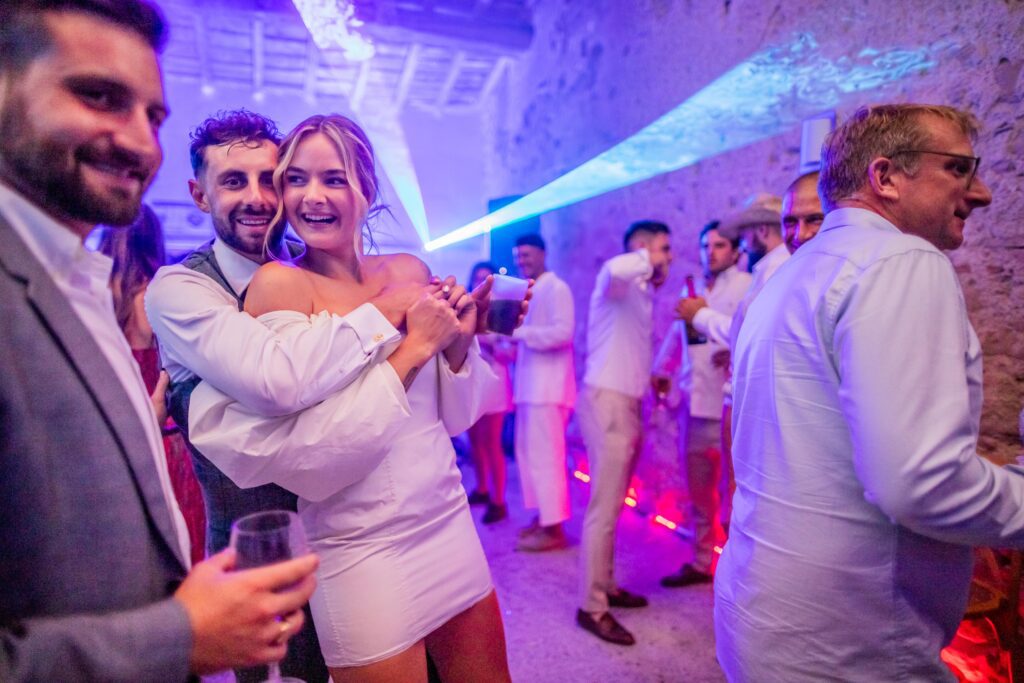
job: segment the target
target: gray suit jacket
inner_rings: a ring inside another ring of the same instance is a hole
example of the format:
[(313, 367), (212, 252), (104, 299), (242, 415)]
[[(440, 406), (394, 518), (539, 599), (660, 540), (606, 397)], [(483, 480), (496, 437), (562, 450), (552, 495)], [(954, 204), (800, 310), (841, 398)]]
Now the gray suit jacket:
[(186, 572), (143, 428), (123, 388), (102, 353), (61, 292), (6, 221), (0, 215), (0, 681), (186, 681), (192, 633), (183, 606), (169, 598)]

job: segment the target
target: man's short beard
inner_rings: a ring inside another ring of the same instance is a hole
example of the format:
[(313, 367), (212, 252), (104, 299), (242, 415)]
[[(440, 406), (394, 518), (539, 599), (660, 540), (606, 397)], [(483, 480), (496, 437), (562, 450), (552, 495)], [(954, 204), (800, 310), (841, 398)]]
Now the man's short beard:
[(141, 203), (141, 193), (135, 197), (104, 198), (91, 193), (82, 177), (76, 151), (54, 140), (38, 138), (27, 121), (27, 109), (22, 99), (8, 92), (9, 101), (0, 113), (0, 175), (24, 195), (49, 213), (78, 222), (122, 226), (130, 224), (137, 217)]

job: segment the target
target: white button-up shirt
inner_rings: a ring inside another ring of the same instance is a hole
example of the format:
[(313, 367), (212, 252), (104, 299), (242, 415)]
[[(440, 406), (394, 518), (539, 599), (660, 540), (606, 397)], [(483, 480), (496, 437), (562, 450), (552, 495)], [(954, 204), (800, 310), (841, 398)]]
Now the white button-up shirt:
[(653, 272), (648, 251), (642, 248), (636, 251), (618, 255), (605, 262), (599, 272), (590, 301), (587, 340), (588, 351), (584, 383), (593, 387), (613, 390), (637, 399), (642, 397), (648, 385), (652, 363), (652, 345), (651, 336), (652, 322), (653, 288), (650, 282)]
[(169, 475), (161, 433), (139, 367), (117, 322), (109, 283), (113, 262), (105, 255), (85, 249), (80, 238), (16, 192), (0, 182), (0, 211), (34, 256), (38, 259), (95, 341), (123, 387), (145, 431), (147, 442), (144, 446), (151, 454), (175, 530), (182, 560), (187, 563), (190, 556), (190, 542), (186, 525), (175, 498)]
[(922, 238), (904, 233), (873, 212), (842, 208), (829, 213), (819, 234), (767, 283), (750, 308), (735, 350), (733, 448), (736, 484), (730, 536), (717, 572), (715, 617), (718, 658), (730, 680), (811, 681), (839, 678), (852, 681), (953, 680), (938, 654), (956, 630), (966, 604), (974, 544), (1024, 547), (1024, 477), (986, 461), (975, 452), (982, 398), (981, 353), (953, 267), (945, 255)]
[[(378, 309), (368, 302), (343, 317), (332, 315), (312, 316), (309, 325), (289, 335), (278, 335), (250, 315), (237, 311), (237, 301), (214, 280), (181, 264), (160, 268), (147, 290), (145, 301), (148, 319), (159, 341), (164, 366), (176, 383), (195, 374), (258, 413), (269, 415), (284, 415), (306, 408), (348, 385), (383, 349), (392, 350), (401, 337)], [(241, 295), (260, 266), (231, 249), (218, 239), (213, 248), (219, 267), (234, 290)]]
[[(689, 396), (690, 415), (704, 419), (720, 419), (722, 411), (723, 385), (727, 380), (727, 369), (715, 366), (712, 360), (713, 354), (728, 347), (711, 338), (704, 344), (690, 346), (687, 342), (684, 321), (676, 320), (671, 326), (662, 344), (654, 364), (654, 374), (666, 377), (676, 376), (678, 386), (683, 395)], [(742, 300), (750, 288), (752, 280), (751, 275), (732, 266), (719, 274), (705, 296), (709, 309), (730, 320)]]
[(573, 298), (569, 286), (549, 270), (538, 277), (533, 288), (533, 293), (523, 325), (514, 331), (513, 337), (519, 341), (515, 365), (514, 402), (518, 404), (552, 404), (572, 408), (575, 404), (576, 392), (573, 341), (575, 327)]
[(695, 314), (692, 324), (699, 332), (715, 343), (731, 348), (735, 341), (733, 330), (738, 331), (750, 303), (768, 280), (791, 255), (784, 244), (780, 244), (768, 252), (754, 265), (749, 286), (739, 305), (734, 307), (733, 311), (727, 314), (709, 305), (701, 309)]

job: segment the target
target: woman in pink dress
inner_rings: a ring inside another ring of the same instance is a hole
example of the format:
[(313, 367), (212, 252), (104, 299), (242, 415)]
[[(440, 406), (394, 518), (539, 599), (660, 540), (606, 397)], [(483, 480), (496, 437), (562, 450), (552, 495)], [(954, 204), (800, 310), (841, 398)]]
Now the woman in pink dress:
[[(143, 205), (138, 218), (128, 228), (106, 228), (98, 249), (113, 260), (111, 285), (116, 317), (137, 363), (148, 391), (152, 393), (160, 383), (161, 371), (157, 342), (146, 316), (143, 303), (146, 288), (156, 271), (166, 261), (163, 234), (159, 221), (149, 206)], [(191, 558), (194, 563), (202, 560), (205, 541), (205, 509), (200, 490), (184, 440), (171, 421), (170, 426), (162, 424), (164, 435), (163, 441), (172, 487), (188, 528), (191, 545)]]
[[(507, 518), (508, 512), (505, 496), (507, 470), (502, 440), (502, 433), (505, 417), (512, 409), (512, 392), (510, 366), (515, 358), (515, 347), (507, 337), (492, 333), (477, 335), (483, 357), (489, 364), (497, 379), (490, 394), (491, 400), (486, 412), (468, 431), (471, 448), (471, 456), (476, 478), (476, 488), (467, 496), (471, 505), (487, 505), (482, 520), (483, 524), (492, 524)], [(472, 266), (468, 288), (475, 289), (489, 276), (497, 273), (496, 267), (489, 262), (483, 261)]]

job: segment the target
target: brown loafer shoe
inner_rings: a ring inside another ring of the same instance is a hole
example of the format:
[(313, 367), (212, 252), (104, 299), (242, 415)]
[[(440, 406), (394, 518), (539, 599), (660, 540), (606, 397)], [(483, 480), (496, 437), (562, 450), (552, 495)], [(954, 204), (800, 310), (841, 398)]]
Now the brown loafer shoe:
[(588, 612), (578, 608), (576, 616), (577, 625), (592, 633), (601, 639), (614, 644), (628, 646), (636, 644), (634, 636), (620, 624), (610, 613), (606, 612), (595, 620)]
[(691, 564), (684, 564), (677, 572), (669, 575), (662, 578), (660, 582), (662, 586), (673, 588), (708, 583), (713, 582), (713, 576), (709, 574), (694, 569)]
[(539, 516), (535, 516), (528, 525), (521, 527), (518, 531), (518, 537), (522, 538), (523, 537), (531, 534), (540, 528), (539, 520)]
[(560, 524), (547, 527), (540, 527), (536, 530), (520, 537), (516, 545), (516, 550), (528, 552), (543, 552), (563, 549), (568, 547), (569, 543)]
[(608, 603), (610, 607), (629, 608), (641, 608), (649, 605), (647, 598), (638, 594), (632, 593), (620, 587), (616, 591), (607, 593)]

